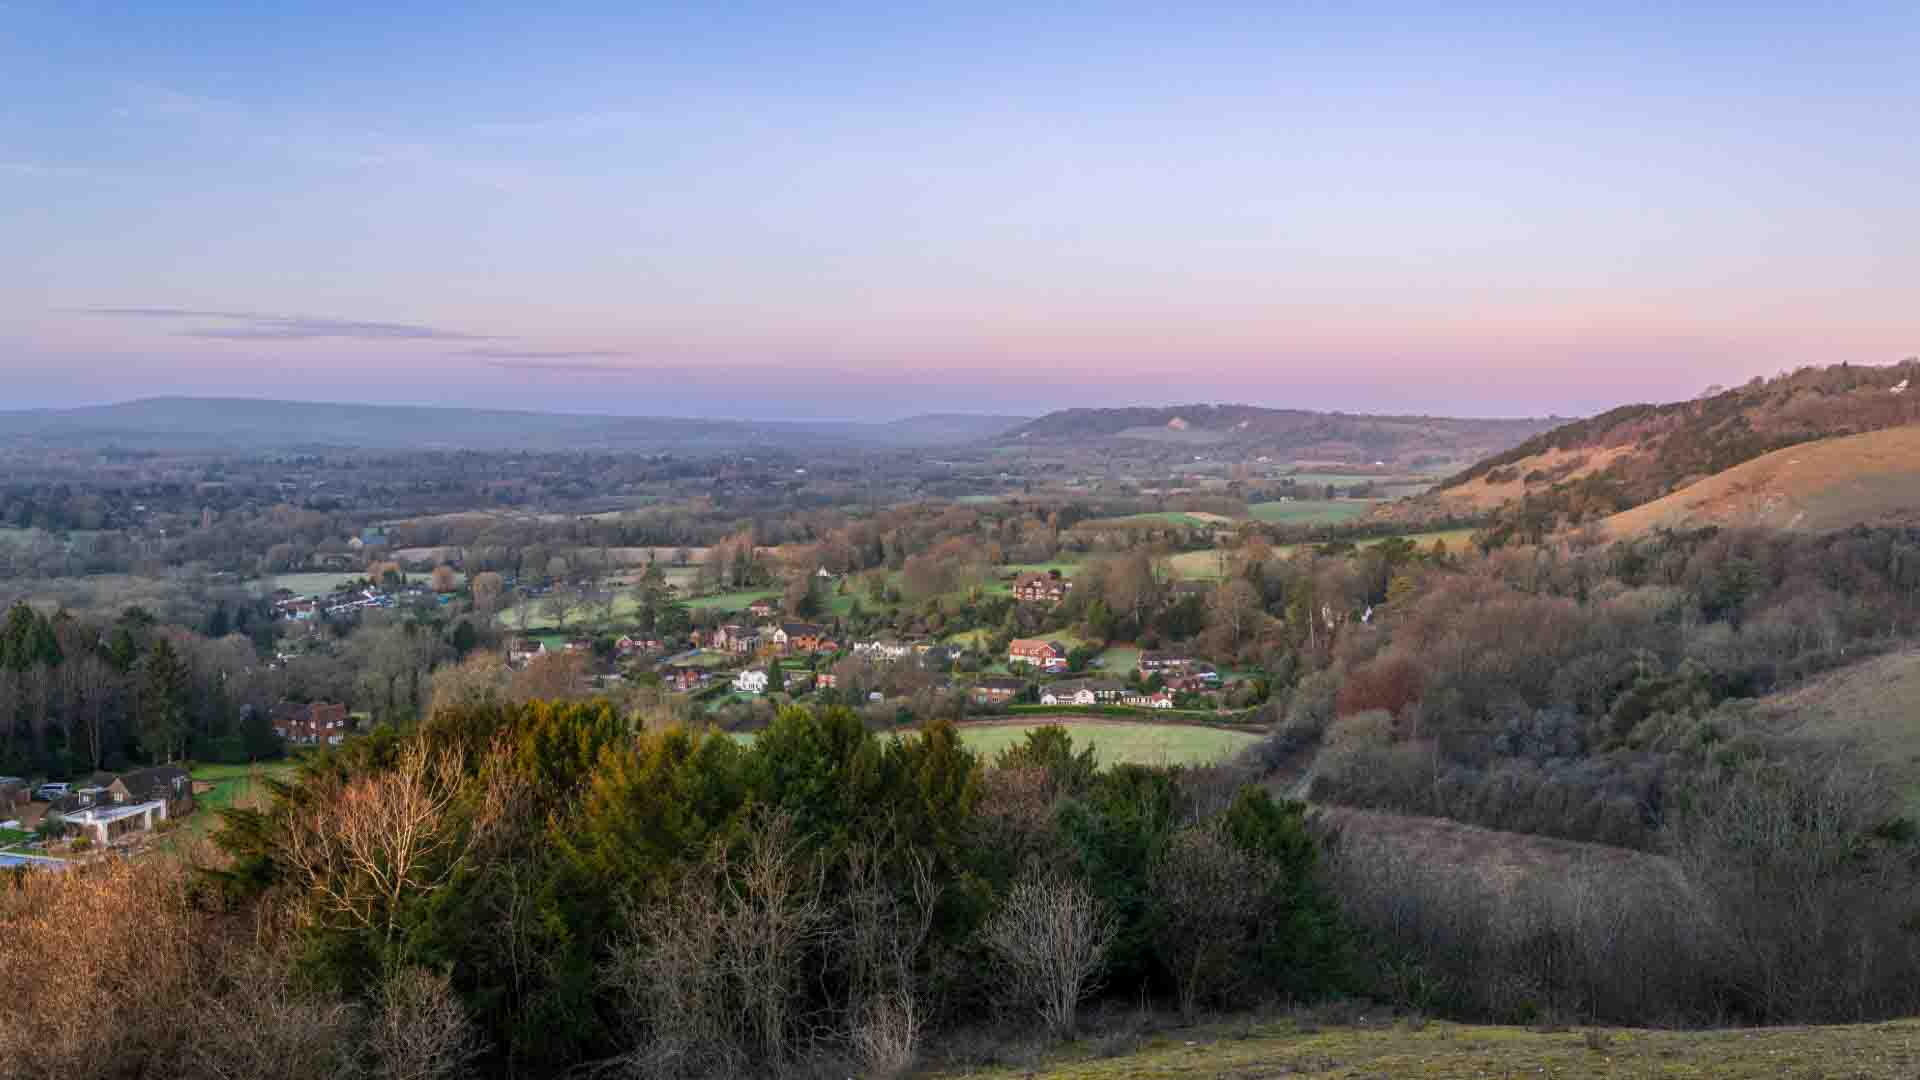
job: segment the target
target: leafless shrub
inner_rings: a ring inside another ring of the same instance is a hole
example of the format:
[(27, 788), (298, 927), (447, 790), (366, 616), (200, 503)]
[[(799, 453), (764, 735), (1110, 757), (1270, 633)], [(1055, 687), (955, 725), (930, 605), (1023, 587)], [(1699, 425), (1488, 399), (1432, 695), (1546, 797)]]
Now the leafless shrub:
[(1059, 1037), (1074, 1032), (1079, 1003), (1095, 989), (1117, 926), (1098, 901), (1079, 882), (1060, 877), (1029, 877), (1015, 884), (1000, 909), (983, 928), (984, 942), (999, 960), (1015, 994), (1034, 1003), (1050, 1031)]
[(345, 1002), (296, 996), (287, 983), (287, 957), (278, 950), (263, 951), (238, 943), (225, 952), (217, 985), (196, 1000), (192, 1028), (179, 1064), (187, 1074), (230, 1080), (249, 1080), (260, 1077), (308, 1078), (353, 1078), (364, 1072), (358, 1053), (364, 1039), (359, 1012)]
[(481, 1051), (480, 1037), (445, 976), (415, 968), (405, 968), (388, 975), (379, 987), (378, 1014), (371, 1027), (373, 1075), (383, 1080), (440, 1080), (461, 1074)]
[(939, 889), (928, 859), (910, 852), (895, 876), (870, 847), (858, 846), (847, 852), (846, 865), (847, 892), (836, 920), (835, 950), (846, 966), (850, 999), (847, 1003), (849, 1040), (871, 1075), (895, 1075), (912, 1067), (927, 1016), (918, 990), (917, 963), (931, 931)]
[(1215, 827), (1186, 828), (1174, 836), (1153, 872), (1152, 888), (1166, 915), (1156, 931), (1156, 944), (1175, 977), (1181, 1014), (1190, 1023), (1196, 1017), (1201, 998), (1226, 997), (1242, 979), (1246, 943), (1255, 929), (1267, 876), (1261, 863), (1228, 842)]
[(801, 995), (806, 957), (823, 943), (831, 912), (823, 898), (820, 867), (800, 852), (788, 818), (775, 815), (762, 820), (748, 835), (744, 854), (736, 858), (717, 848), (669, 901), (635, 913), (602, 972), (602, 979), (626, 1008), (630, 1051), (617, 1063), (640, 1075), (734, 1075), (752, 1066), (779, 1069), (793, 1057), (798, 1035), (794, 1005)]

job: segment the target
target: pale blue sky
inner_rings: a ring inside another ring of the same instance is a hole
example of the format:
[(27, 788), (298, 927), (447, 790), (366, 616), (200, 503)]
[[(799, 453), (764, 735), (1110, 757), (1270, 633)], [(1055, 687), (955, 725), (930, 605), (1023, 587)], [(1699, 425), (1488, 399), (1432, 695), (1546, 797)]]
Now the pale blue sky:
[(168, 392), (761, 417), (854, 416), (1193, 400), (1482, 414), (1583, 412), (1816, 362), (1886, 363), (1920, 351), (1920, 6), (1608, 6), (1607, 14), (1547, 14), (1536, 5), (1142, 5), (907, 8), (878, 5), (531, 6), (484, 16), (453, 6), (330, 5), (286, 16), (219, 4), (0, 3), (0, 406), (62, 405)]

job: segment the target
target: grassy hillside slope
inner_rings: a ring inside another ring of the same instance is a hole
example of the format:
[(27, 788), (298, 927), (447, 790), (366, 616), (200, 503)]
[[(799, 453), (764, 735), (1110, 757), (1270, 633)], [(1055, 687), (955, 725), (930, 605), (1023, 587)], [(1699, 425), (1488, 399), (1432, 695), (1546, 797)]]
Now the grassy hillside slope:
[(1832, 531), (1859, 523), (1876, 524), (1920, 521), (1920, 424), (1819, 441), (1774, 451), (1699, 481), (1661, 498), (1607, 518), (1603, 526), (1615, 537), (1636, 536), (1656, 528), (1757, 525), (1814, 532)]
[(1691, 1031), (1523, 1028), (1395, 1021), (1381, 1017), (1346, 1028), (1300, 1021), (1178, 1029), (1146, 1037), (1111, 1036), (1084, 1040), (1036, 1063), (927, 1073), (947, 1077), (1020, 1077), (1035, 1080), (1145, 1080), (1162, 1077), (1321, 1078), (1402, 1077), (1454, 1080), (1512, 1077), (1813, 1078), (1909, 1078), (1920, 1074), (1920, 1021), (1845, 1026)]
[(1684, 402), (1629, 405), (1540, 434), (1445, 480), (1428, 493), (1381, 510), (1378, 515), (1413, 520), (1449, 513), (1484, 513), (1528, 499), (1540, 510), (1587, 520), (1648, 503), (1701, 480), (1777, 450), (1819, 440), (1920, 424), (1920, 359), (1894, 365), (1811, 368)]
[(1749, 718), (1768, 733), (1794, 738), (1848, 743), (1905, 794), (1910, 813), (1920, 813), (1920, 648), (1868, 659), (1785, 692), (1762, 699), (1753, 706)]

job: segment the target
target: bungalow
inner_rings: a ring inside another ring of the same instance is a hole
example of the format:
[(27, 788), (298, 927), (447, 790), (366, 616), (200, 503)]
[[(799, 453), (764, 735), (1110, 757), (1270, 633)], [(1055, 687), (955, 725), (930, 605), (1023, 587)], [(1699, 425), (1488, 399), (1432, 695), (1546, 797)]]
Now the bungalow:
[(1024, 603), (1058, 603), (1064, 600), (1072, 588), (1072, 582), (1056, 572), (1046, 573), (1031, 573), (1023, 575), (1017, 580), (1013, 590), (1016, 599)]
[(1043, 671), (1064, 671), (1068, 664), (1068, 648), (1059, 642), (1036, 639), (1015, 639), (1009, 645), (1009, 664), (1025, 664)]
[(661, 672), (663, 683), (671, 689), (683, 692), (692, 692), (711, 680), (711, 673), (701, 668), (681, 666), (668, 667)]
[(984, 705), (1004, 704), (1015, 698), (1025, 687), (1026, 683), (1023, 679), (1008, 677), (984, 677), (977, 681), (972, 689), (971, 696), (974, 703)]
[(772, 630), (770, 637), (776, 649), (784, 654), (816, 652), (827, 633), (826, 629), (814, 624), (802, 622), (785, 622)]
[(1174, 705), (1172, 695), (1164, 691), (1151, 694), (1131, 694), (1121, 698), (1121, 704), (1132, 707), (1158, 709), (1171, 709)]
[(338, 703), (300, 703), (284, 701), (274, 707), (271, 723), (278, 734), (289, 743), (339, 745), (352, 726), (346, 705)]
[(778, 610), (778, 606), (774, 601), (767, 599), (759, 599), (750, 604), (747, 609), (748, 614), (756, 618), (768, 618)]
[(508, 664), (517, 667), (527, 664), (536, 657), (546, 652), (545, 643), (527, 638), (517, 638), (509, 643), (507, 651)]
[(1126, 695), (1126, 687), (1121, 683), (1111, 680), (1076, 680), (1050, 684), (1042, 689), (1039, 703), (1049, 705), (1079, 705), (1086, 706), (1117, 701)]
[(186, 770), (176, 766), (162, 766), (137, 771), (80, 789), (54, 806), (61, 822), (80, 831), (86, 838), (103, 847), (138, 832), (150, 831), (160, 822), (190, 811), (193, 807), (192, 782)]
[(1152, 673), (1186, 669), (1192, 662), (1192, 658), (1182, 653), (1147, 651), (1140, 655), (1138, 666), (1143, 675)]
[(741, 672), (733, 679), (733, 688), (741, 693), (758, 694), (765, 693), (768, 686), (768, 674), (766, 670), (756, 668)]

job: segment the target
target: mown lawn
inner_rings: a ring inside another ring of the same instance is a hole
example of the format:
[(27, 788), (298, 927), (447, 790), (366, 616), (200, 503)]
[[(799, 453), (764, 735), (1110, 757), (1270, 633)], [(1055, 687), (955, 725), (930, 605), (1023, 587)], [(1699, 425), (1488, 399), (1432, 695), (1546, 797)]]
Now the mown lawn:
[(0, 850), (4, 850), (13, 846), (24, 843), (32, 839), (34, 834), (28, 831), (0, 828)]
[(257, 777), (284, 777), (292, 774), (298, 764), (294, 759), (288, 758), (252, 765), (206, 764), (193, 766), (192, 776), (195, 781), (208, 781), (214, 784), (214, 789), (196, 797), (196, 812), (188, 819), (195, 828), (210, 828), (215, 815), (209, 812), (203, 816), (200, 811), (214, 811), (245, 802), (253, 796)]
[(987, 757), (1024, 740), (1028, 732), (1041, 726), (1060, 726), (1069, 730), (1076, 748), (1093, 747), (1096, 759), (1104, 765), (1127, 763), (1152, 765), (1171, 764), (1206, 764), (1223, 759), (1258, 740), (1258, 735), (1189, 725), (1123, 721), (1065, 720), (1056, 725), (1021, 723), (967, 723), (960, 726), (963, 743)]
[(1035, 1062), (1000, 1067), (929, 1070), (921, 1075), (949, 1077), (1018, 1077), (1036, 1080), (1146, 1080), (1163, 1077), (1403, 1077), (1430, 1080), (1480, 1080), (1509, 1077), (1726, 1078), (1909, 1078), (1920, 1075), (1920, 1020), (1845, 1026), (1681, 1031), (1622, 1029), (1539, 1029), (1434, 1023), (1417, 1026), (1383, 1019), (1346, 1028), (1287, 1022), (1252, 1025), (1227, 1024), (1172, 1030), (1130, 1040), (1108, 1036), (1067, 1045)]

